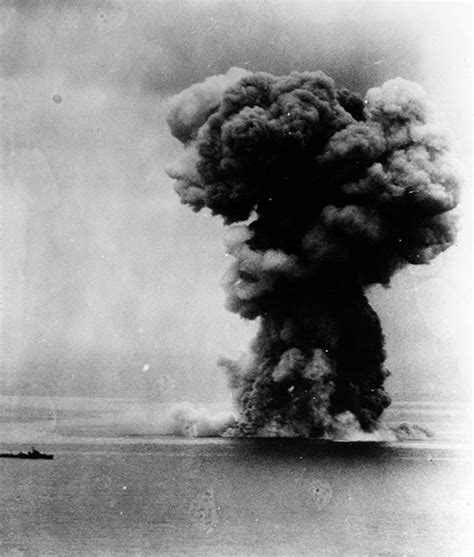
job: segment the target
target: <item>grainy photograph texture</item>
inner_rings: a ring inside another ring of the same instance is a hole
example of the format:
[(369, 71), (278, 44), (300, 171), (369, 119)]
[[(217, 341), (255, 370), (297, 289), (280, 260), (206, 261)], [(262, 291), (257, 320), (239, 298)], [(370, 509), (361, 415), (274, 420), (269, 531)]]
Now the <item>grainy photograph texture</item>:
[(471, 421), (471, 314), (472, 9), (470, 2), (339, 2), (269, 0), (0, 0), (1, 194), (0, 555), (169, 556), (463, 556), (472, 554)]

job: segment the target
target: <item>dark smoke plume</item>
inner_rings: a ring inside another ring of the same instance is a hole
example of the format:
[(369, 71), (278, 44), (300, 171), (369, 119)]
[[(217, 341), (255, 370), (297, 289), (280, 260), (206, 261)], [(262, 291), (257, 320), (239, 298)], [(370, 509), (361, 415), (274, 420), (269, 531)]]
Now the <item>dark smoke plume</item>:
[(455, 228), (451, 210), (457, 205), (459, 180), (444, 130), (420, 85), (397, 78), (367, 92), (365, 99), (350, 91), (336, 88), (332, 79), (321, 72), (294, 73), (281, 77), (232, 68), (226, 75), (214, 76), (172, 98), (168, 120), (173, 135), (186, 145), (183, 157), (168, 171), (183, 202), (198, 211), (206, 207), (230, 225), (228, 251), (235, 259), (226, 281), (229, 309), (248, 319), (259, 319), (260, 329), (248, 356), (239, 362), (224, 361), (240, 411), (238, 433), (257, 435), (272, 433), (279, 435), (322, 436), (352, 421), (364, 430), (371, 431), (390, 400), (382, 385), (389, 372), (384, 368), (384, 339), (378, 317), (369, 304), (363, 290), (376, 282), (387, 286), (393, 273), (407, 264), (425, 264), (453, 243)]

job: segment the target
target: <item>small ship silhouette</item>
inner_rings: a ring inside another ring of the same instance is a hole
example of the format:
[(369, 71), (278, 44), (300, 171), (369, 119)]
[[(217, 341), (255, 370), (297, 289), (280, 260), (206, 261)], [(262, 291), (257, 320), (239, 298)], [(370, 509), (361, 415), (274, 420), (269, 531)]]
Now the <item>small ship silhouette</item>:
[(43, 459), (52, 460), (55, 456), (52, 454), (48, 454), (42, 453), (37, 450), (32, 446), (31, 450), (26, 453), (22, 452), (16, 453), (0, 453), (0, 458), (7, 458), (30, 459), (35, 460), (38, 459)]

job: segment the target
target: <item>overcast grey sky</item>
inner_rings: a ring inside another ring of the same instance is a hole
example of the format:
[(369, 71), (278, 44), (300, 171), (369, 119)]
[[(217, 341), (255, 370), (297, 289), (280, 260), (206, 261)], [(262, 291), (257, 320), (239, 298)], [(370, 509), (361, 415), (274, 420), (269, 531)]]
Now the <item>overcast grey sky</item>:
[[(420, 82), (445, 115), (458, 143), (458, 153), (469, 179), (471, 92), (471, 2), (406, 3), (258, 1), (11, 1), (0, 2), (2, 97), (3, 340), (0, 392), (24, 394), (129, 396), (152, 400), (215, 400), (228, 396), (224, 378), (214, 362), (219, 355), (237, 357), (246, 347), (256, 327), (225, 311), (220, 281), (227, 265), (220, 220), (182, 207), (164, 170), (182, 152), (179, 142), (172, 138), (165, 123), (166, 100), (181, 89), (234, 66), (280, 74), (296, 70), (322, 70), (336, 79), (336, 83), (362, 92), (396, 76)], [(391, 290), (374, 289), (371, 296), (387, 336), (388, 366), (393, 372), (387, 386), (396, 399), (460, 397), (466, 387), (469, 370), (469, 230), (463, 230), (458, 243), (430, 266), (407, 269), (395, 277)], [(470, 220), (468, 199), (462, 203), (464, 229)]]

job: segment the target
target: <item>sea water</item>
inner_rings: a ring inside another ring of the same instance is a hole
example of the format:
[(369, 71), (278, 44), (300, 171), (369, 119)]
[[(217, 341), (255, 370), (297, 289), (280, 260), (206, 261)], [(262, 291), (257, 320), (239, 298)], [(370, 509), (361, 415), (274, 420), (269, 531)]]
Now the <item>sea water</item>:
[[(395, 443), (342, 443), (281, 439), (183, 438), (158, 436), (151, 433), (103, 435), (105, 431), (89, 429), (89, 436), (65, 435), (53, 438), (45, 435), (38, 449), (55, 454), (54, 461), (0, 459), (0, 555), (198, 555), (222, 556), (331, 555), (396, 555), (457, 556), (470, 554), (469, 535), (471, 504), (469, 432), (464, 428), (465, 408), (460, 405), (397, 404), (385, 416), (389, 424), (408, 420), (433, 429), (434, 437)], [(0, 451), (29, 448), (11, 441), (0, 444)]]

